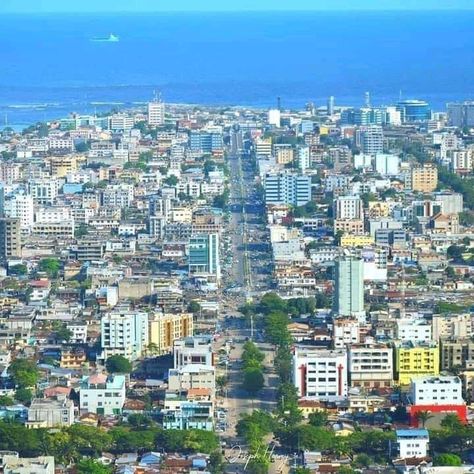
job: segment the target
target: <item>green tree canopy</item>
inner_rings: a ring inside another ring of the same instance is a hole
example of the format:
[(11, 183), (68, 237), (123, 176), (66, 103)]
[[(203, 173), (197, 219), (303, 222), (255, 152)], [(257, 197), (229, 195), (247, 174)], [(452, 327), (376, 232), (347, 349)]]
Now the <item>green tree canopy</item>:
[(76, 464), (76, 469), (78, 474), (110, 474), (113, 472), (112, 468), (101, 463), (93, 459), (82, 459)]
[(39, 271), (47, 273), (47, 275), (51, 278), (56, 278), (58, 274), (61, 267), (61, 265), (58, 259), (52, 258), (45, 258), (41, 260), (40, 261), (38, 267)]
[(26, 388), (35, 386), (38, 380), (39, 376), (38, 368), (35, 363), (29, 360), (23, 359), (16, 359), (9, 365), (8, 371), (12, 378), (16, 386), (20, 388)]
[(106, 361), (106, 368), (109, 373), (130, 373), (132, 370), (132, 365), (128, 359), (120, 355), (114, 355), (109, 357)]
[(243, 388), (248, 392), (253, 395), (257, 393), (263, 388), (264, 384), (264, 377), (261, 369), (256, 367), (250, 367), (244, 370), (243, 379)]
[(436, 466), (460, 466), (462, 465), (462, 461), (460, 457), (458, 455), (449, 453), (443, 453), (435, 456), (433, 460), (433, 464)]

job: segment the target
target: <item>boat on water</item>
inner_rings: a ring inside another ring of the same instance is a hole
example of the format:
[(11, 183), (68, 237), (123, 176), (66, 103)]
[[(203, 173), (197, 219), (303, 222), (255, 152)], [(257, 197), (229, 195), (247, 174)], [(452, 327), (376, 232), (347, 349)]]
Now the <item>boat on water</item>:
[(96, 42), (119, 42), (120, 40), (119, 36), (112, 34), (111, 34), (107, 37), (96, 37), (91, 39), (91, 41)]

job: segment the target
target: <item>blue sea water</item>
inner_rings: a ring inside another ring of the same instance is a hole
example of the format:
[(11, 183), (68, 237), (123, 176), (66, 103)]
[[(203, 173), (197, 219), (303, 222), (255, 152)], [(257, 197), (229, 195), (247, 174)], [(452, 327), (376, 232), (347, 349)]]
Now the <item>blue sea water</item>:
[[(65, 116), (70, 112), (90, 112), (107, 110), (114, 106), (123, 107), (149, 100), (155, 91), (161, 91), (164, 101), (208, 104), (270, 106), (280, 95), (284, 107), (300, 107), (310, 101), (322, 106), (330, 95), (336, 96), (336, 104), (361, 105), (365, 91), (370, 91), (374, 104), (396, 103), (401, 90), (404, 98), (425, 98), (438, 110), (443, 110), (447, 101), (474, 98), (474, 64), (472, 58), (474, 47), (474, 12), (400, 12), (182, 13), (119, 15), (0, 15), (0, 128), (5, 120), (18, 127), (37, 121)], [(120, 43), (92, 42), (93, 37), (107, 36), (111, 33), (120, 36)]]

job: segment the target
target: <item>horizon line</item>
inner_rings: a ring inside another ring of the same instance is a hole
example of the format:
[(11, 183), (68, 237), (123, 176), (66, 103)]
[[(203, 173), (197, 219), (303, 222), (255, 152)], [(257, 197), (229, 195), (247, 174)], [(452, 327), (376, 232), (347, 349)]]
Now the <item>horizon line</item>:
[(14, 10), (0, 10), (0, 15), (5, 14), (32, 15), (30, 14), (117, 14), (164, 13), (255, 13), (259, 12), (264, 13), (282, 13), (301, 12), (305, 13), (312, 12), (336, 12), (340, 13), (363, 12), (445, 12), (469, 12), (474, 11), (474, 6), (470, 8), (455, 8), (445, 7), (423, 8), (358, 8), (354, 9), (344, 8), (317, 8), (287, 9), (283, 8), (277, 9), (253, 9), (231, 10), (216, 9), (214, 10), (182, 10), (178, 9), (172, 10), (147, 9), (139, 10), (63, 10), (49, 11), (27, 10), (22, 11)]

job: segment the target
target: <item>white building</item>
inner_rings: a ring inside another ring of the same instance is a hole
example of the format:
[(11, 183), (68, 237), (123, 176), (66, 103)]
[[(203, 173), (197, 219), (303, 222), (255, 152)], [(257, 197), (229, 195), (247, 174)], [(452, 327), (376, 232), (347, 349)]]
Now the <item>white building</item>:
[(429, 432), (425, 429), (401, 429), (396, 431), (396, 452), (394, 456), (402, 459), (413, 458), (424, 458), (428, 456), (429, 444)]
[(19, 457), (18, 453), (9, 451), (7, 452), (2, 452), (0, 458), (0, 470), (5, 474), (55, 474), (55, 460), (53, 456), (43, 456), (32, 458)]
[(334, 200), (334, 219), (363, 219), (363, 203), (360, 197), (356, 196), (341, 196)]
[(133, 117), (132, 117), (127, 114), (123, 113), (118, 113), (110, 116), (110, 129), (114, 131), (124, 131), (131, 130), (134, 125), (134, 121)]
[(421, 343), (432, 343), (432, 327), (430, 323), (424, 319), (406, 318), (401, 319), (397, 320), (397, 339), (403, 342), (412, 342), (416, 344)]
[(381, 126), (373, 125), (368, 127), (361, 131), (361, 140), (362, 152), (366, 154), (370, 154), (374, 155), (383, 152), (384, 138), (383, 130)]
[(292, 368), (293, 382), (296, 388), (299, 397), (309, 398), (323, 400), (334, 400), (346, 397), (348, 392), (347, 367), (347, 354), (346, 350), (331, 350), (305, 346), (295, 346), (292, 362)]
[(32, 400), (30, 407), (28, 409), (28, 419), (26, 423), (27, 427), (32, 428), (48, 428), (66, 426), (71, 426), (74, 422), (74, 403), (64, 396), (53, 399), (41, 399), (37, 398)]
[(308, 146), (303, 146), (298, 148), (298, 166), (300, 170), (304, 173), (306, 169), (310, 168), (311, 163), (310, 156), (310, 150)]
[(360, 324), (356, 319), (344, 318), (334, 320), (333, 327), (333, 343), (335, 348), (338, 349), (344, 348), (349, 345), (356, 344), (360, 343)]
[(165, 104), (160, 101), (154, 101), (149, 103), (148, 104), (148, 121), (149, 125), (154, 126), (162, 126), (165, 122)]
[(126, 391), (125, 376), (121, 375), (112, 375), (108, 376), (104, 374), (98, 374), (87, 377), (83, 377), (80, 387), (80, 410), (85, 413), (88, 412), (106, 416), (111, 415), (120, 415), (126, 398)]
[(393, 371), (393, 352), (392, 348), (379, 344), (370, 345), (366, 344), (354, 345), (349, 347), (348, 357), (349, 373), (351, 386), (358, 386), (370, 388), (389, 387), (392, 385), (394, 376)]
[(60, 223), (66, 221), (71, 221), (72, 217), (71, 208), (64, 206), (50, 206), (46, 207), (42, 207), (38, 208), (35, 214), (35, 223)]
[(174, 341), (173, 350), (174, 369), (180, 369), (190, 364), (196, 364), (210, 366), (214, 366), (214, 356), (211, 344), (212, 340), (210, 336), (195, 336), (184, 338)]
[(41, 180), (37, 180), (30, 183), (29, 184), (30, 193), (33, 199), (36, 204), (47, 204), (52, 205), (56, 199), (58, 194), (59, 185), (57, 181), (53, 179), (45, 179)]
[(460, 378), (455, 376), (426, 376), (424, 377), (412, 378), (410, 389), (410, 402), (414, 405), (464, 405), (464, 401), (462, 397), (462, 382)]
[(391, 176), (399, 174), (399, 167), (400, 159), (398, 155), (390, 154), (378, 153), (375, 158), (375, 170), (383, 176)]
[(4, 209), (6, 217), (15, 218), (20, 219), (20, 227), (22, 231), (29, 232), (33, 224), (34, 218), (34, 205), (32, 196), (28, 195), (19, 194), (12, 196), (12, 198), (5, 201), (5, 209)]
[(106, 359), (112, 355), (121, 355), (132, 360), (138, 358), (147, 347), (149, 338), (148, 331), (148, 315), (144, 312), (121, 312), (119, 313), (110, 313), (104, 316), (101, 321), (101, 346), (103, 350), (102, 357)]
[(211, 394), (215, 394), (215, 367), (209, 365), (193, 364), (189, 364), (177, 369), (170, 369), (168, 376), (168, 390), (177, 392), (186, 391), (192, 389), (209, 389)]
[(279, 109), (270, 109), (268, 112), (268, 121), (269, 125), (272, 125), (278, 128), (281, 126), (281, 113)]

